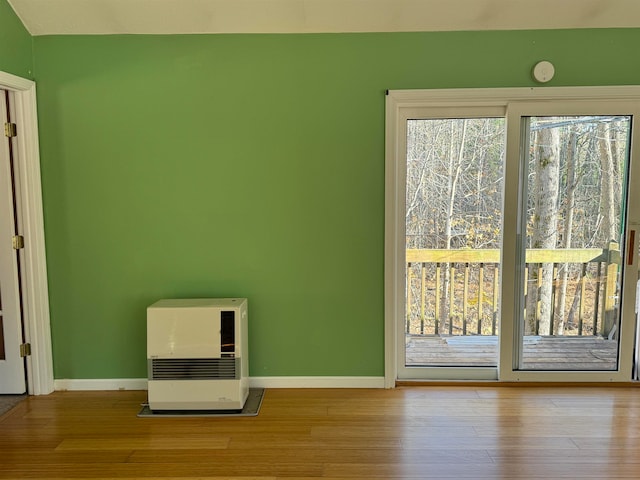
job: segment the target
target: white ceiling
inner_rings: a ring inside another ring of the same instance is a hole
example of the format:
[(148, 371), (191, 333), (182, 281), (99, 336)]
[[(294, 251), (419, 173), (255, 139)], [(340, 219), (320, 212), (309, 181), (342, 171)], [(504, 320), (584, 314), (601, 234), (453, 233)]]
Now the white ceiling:
[(8, 0), (28, 30), (33, 35), (70, 34), (168, 34), (191, 33), (291, 33), (480, 30), (629, 27), (640, 27), (640, 0), (634, 0)]

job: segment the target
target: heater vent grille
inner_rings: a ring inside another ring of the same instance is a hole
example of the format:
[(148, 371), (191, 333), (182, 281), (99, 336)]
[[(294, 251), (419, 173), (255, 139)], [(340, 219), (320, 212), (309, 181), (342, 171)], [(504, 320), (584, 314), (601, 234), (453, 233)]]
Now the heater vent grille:
[(151, 359), (149, 367), (149, 380), (203, 380), (226, 379), (238, 379), (240, 370), (239, 365), (240, 358), (200, 358), (196, 359)]

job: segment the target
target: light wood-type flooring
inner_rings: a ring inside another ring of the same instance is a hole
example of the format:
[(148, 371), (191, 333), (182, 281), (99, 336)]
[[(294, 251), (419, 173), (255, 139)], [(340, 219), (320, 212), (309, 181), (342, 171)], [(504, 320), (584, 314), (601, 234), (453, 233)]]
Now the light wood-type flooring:
[(360, 389), (267, 389), (258, 417), (226, 418), (137, 418), (147, 392), (57, 392), (48, 396), (30, 397), (0, 418), (0, 478), (27, 479), (91, 478), (214, 479), (274, 480), (279, 479), (556, 479), (640, 479), (640, 388), (630, 387), (593, 387), (405, 386), (390, 390)]

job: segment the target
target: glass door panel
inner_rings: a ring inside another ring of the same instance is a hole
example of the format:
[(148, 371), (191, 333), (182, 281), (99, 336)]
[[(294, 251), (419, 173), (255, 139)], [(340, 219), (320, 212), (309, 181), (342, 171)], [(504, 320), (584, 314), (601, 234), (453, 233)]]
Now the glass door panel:
[(406, 126), (406, 247), (405, 350), (405, 367), (496, 367), (498, 363), (498, 344), (500, 289), (500, 251), (502, 240), (502, 193), (505, 138), (505, 118), (448, 118), (408, 120)]
[(576, 115), (572, 116), (531, 116), (522, 118), (523, 136), (522, 162), (525, 173), (522, 183), (522, 221), (524, 249), (521, 316), (519, 355), (516, 364), (518, 370), (557, 371), (614, 371), (618, 369), (620, 324), (620, 304), (623, 266), (621, 250), (625, 237), (624, 230), (627, 193), (627, 179), (630, 151), (631, 115)]

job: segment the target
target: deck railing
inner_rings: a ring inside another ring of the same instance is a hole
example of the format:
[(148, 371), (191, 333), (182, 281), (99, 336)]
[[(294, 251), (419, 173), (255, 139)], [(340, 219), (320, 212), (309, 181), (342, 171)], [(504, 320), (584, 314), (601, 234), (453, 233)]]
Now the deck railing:
[[(497, 249), (476, 250), (466, 249), (407, 249), (406, 254), (407, 267), (406, 334), (497, 335), (500, 301), (499, 297), (500, 253)], [(620, 252), (617, 244), (611, 243), (608, 249), (530, 249), (526, 251), (525, 292), (525, 306), (531, 310), (525, 317), (532, 319), (529, 334), (542, 335), (609, 335), (615, 323), (616, 291), (620, 261)], [(551, 299), (552, 313), (549, 331), (540, 331), (538, 319), (543, 266), (553, 268), (553, 282)]]

